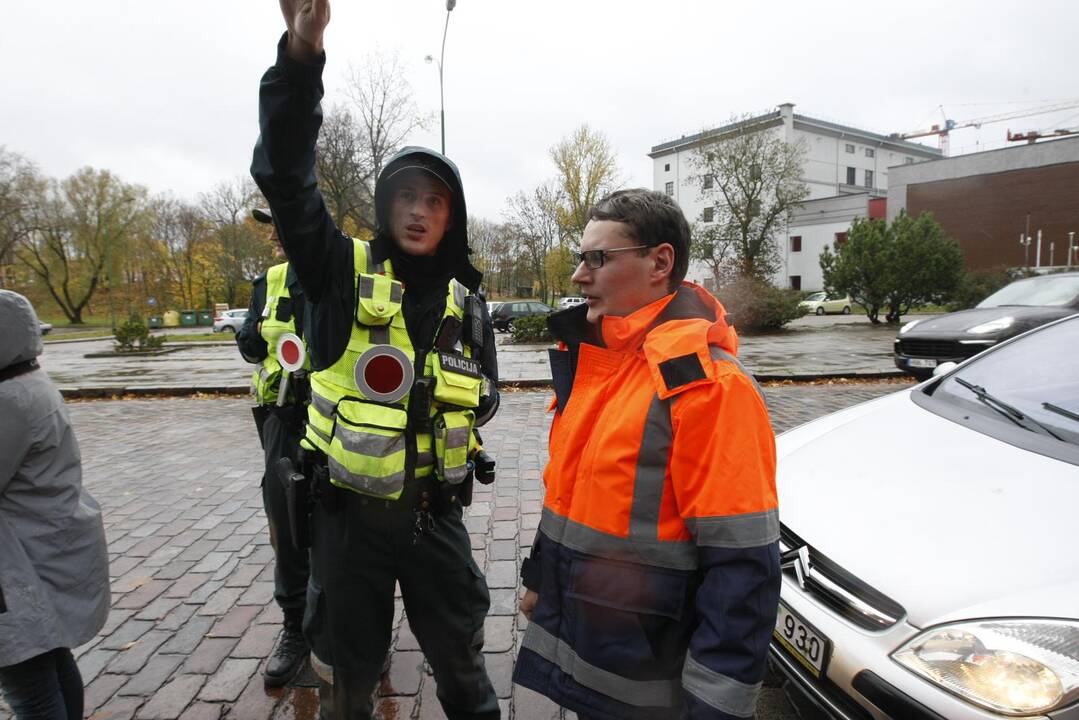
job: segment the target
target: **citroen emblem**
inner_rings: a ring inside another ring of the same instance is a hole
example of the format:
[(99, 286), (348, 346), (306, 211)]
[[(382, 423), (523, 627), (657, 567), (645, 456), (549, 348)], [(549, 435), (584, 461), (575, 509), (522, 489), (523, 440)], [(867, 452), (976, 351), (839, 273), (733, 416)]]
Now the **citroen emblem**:
[(781, 569), (794, 569), (799, 586), (802, 590), (806, 590), (806, 579), (810, 570), (809, 547), (805, 545), (789, 550), (781, 554), (780, 559)]

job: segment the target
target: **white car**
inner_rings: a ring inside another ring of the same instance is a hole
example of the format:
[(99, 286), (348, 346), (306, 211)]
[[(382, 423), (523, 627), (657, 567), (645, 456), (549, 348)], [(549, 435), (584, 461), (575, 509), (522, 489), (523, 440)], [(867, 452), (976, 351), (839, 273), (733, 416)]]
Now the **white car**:
[(223, 312), (214, 318), (213, 332), (224, 332), (237, 333), (242, 326), (248, 314), (248, 309), (232, 309)]
[(786, 677), (794, 699), (834, 718), (944, 718), (962, 720), (1032, 717), (1075, 720), (1079, 715), (1079, 555), (1072, 547), (1074, 525), (1079, 514), (1079, 314), (1011, 339), (912, 388), (819, 419), (780, 435), (777, 441), (783, 577), (780, 610), (772, 645), (773, 665)]
[(798, 304), (810, 313), (818, 315), (831, 314), (850, 314), (853, 303), (853, 299), (849, 295), (843, 296), (830, 296), (824, 291), (813, 293)]
[(560, 298), (558, 304), (558, 309), (565, 309), (579, 305), (585, 302), (584, 298), (579, 296), (567, 296)]

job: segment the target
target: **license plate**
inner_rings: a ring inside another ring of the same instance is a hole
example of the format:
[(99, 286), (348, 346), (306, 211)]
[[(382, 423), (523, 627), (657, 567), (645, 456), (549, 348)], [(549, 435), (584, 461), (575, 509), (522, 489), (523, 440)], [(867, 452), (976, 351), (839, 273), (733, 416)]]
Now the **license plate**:
[(780, 644), (815, 677), (819, 678), (823, 672), (830, 653), (830, 642), (811, 625), (780, 602), (776, 623), (773, 635)]
[(937, 367), (937, 360), (932, 358), (910, 358), (908, 361), (910, 367), (923, 368), (933, 368)]

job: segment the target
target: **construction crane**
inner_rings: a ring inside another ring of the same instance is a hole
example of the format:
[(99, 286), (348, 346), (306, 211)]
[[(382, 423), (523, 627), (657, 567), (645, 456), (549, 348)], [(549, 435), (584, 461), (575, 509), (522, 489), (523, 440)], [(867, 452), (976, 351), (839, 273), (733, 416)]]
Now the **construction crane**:
[[(1079, 108), (1079, 98), (1066, 102), (988, 116), (962, 121), (945, 118), (943, 125), (934, 124), (930, 128), (904, 133), (894, 133), (889, 137), (903, 140), (936, 135), (939, 139), (939, 146), (944, 157), (949, 156), (949, 136), (951, 131), (962, 128), (973, 127), (979, 128), (984, 125), (1015, 119)], [(943, 115), (943, 106), (940, 107)]]
[(1055, 138), (1073, 135), (1079, 135), (1079, 127), (1067, 128), (1057, 129), (1050, 131), (1031, 131), (1014, 133), (1009, 129), (1007, 132), (1007, 140), (1010, 142), (1025, 141), (1029, 144), (1035, 143), (1038, 139)]

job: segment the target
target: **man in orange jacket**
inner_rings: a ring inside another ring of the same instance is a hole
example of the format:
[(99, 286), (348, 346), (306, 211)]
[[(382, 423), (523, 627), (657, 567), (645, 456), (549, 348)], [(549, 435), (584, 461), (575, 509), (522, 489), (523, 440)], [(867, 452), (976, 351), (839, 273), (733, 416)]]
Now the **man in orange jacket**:
[(532, 553), (521, 568), (526, 591), (520, 608), (529, 620), (513, 681), (542, 693), (587, 720), (721, 719), (753, 716), (776, 615), (780, 584), (774, 437), (760, 390), (736, 359), (737, 337), (720, 304), (702, 288), (683, 280), (688, 266), (689, 226), (675, 201), (660, 193), (639, 189), (615, 192), (592, 208), (573, 280), (580, 285), (586, 304), (553, 314), (548, 323), (562, 346), (550, 353), (555, 397), (544, 510)]

